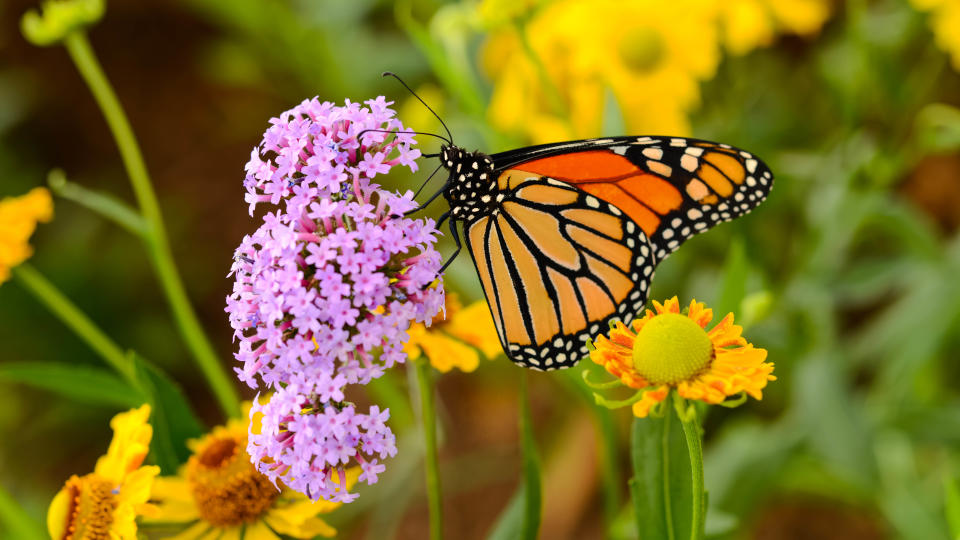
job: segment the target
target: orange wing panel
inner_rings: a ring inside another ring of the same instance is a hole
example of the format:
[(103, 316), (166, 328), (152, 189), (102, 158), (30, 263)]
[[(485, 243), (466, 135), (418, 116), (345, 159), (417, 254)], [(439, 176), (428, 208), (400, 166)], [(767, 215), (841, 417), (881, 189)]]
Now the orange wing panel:
[(582, 185), (582, 189), (600, 199), (609, 202), (627, 214), (649, 237), (659, 227), (660, 219), (658, 215), (639, 202), (626, 192), (615, 184), (594, 183)]
[[(682, 194), (670, 182), (653, 175), (641, 174), (616, 182), (625, 191), (632, 195), (646, 206), (658, 213), (663, 215), (680, 207), (683, 202)], [(619, 207), (619, 201), (615, 200), (606, 201)]]
[(606, 150), (591, 151), (570, 153), (538, 159), (517, 165), (511, 168), (558, 179), (573, 183), (619, 178), (638, 173), (639, 169), (627, 158)]

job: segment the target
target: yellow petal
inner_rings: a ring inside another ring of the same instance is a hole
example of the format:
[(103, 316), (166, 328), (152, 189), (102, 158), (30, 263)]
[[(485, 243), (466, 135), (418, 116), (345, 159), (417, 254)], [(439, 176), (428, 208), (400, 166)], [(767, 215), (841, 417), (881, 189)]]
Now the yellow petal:
[(293, 522), (282, 517), (276, 513), (269, 513), (264, 518), (267, 524), (278, 533), (294, 537), (300, 539), (312, 538), (318, 535), (326, 537), (331, 537), (336, 535), (336, 530), (321, 519), (314, 517), (309, 518), (301, 522)]
[(152, 427), (147, 422), (150, 412), (150, 407), (147, 403), (139, 408), (116, 415), (110, 422), (114, 435), (106, 454), (98, 460), (95, 469), (95, 473), (116, 483), (121, 484), (125, 475), (139, 467), (149, 450), (149, 444), (152, 437)]
[(217, 528), (213, 528), (211, 524), (205, 521), (199, 521), (176, 535), (166, 538), (166, 540), (196, 540), (208, 534), (211, 530), (216, 531), (220, 530)]
[(48, 507), (47, 518), (47, 525), (50, 536), (55, 539), (63, 538), (66, 532), (68, 517), (71, 503), (70, 494), (66, 488), (62, 488), (55, 496)]
[(151, 490), (151, 500), (155, 501), (158, 510), (155, 515), (146, 517), (148, 521), (176, 523), (194, 521), (200, 517), (192, 494), (186, 481), (180, 477), (159, 477), (154, 480)]
[(440, 332), (433, 332), (424, 336), (421, 341), (421, 347), (425, 356), (429, 359), (432, 366), (441, 372), (447, 372), (455, 367), (465, 372), (472, 372), (479, 366), (479, 356), (475, 349), (455, 339), (449, 337)]
[(248, 526), (245, 531), (244, 540), (280, 540), (280, 538), (268, 527), (264, 521), (258, 521), (253, 524)]
[(452, 319), (444, 328), (447, 333), (480, 349), (488, 359), (492, 359), (502, 352), (500, 341), (487, 302), (482, 300), (473, 303), (456, 313)]

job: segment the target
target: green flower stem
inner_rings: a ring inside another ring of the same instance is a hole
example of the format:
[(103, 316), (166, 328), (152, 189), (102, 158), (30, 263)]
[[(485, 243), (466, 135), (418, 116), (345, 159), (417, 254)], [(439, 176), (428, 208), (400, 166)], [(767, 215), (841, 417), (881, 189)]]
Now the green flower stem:
[(68, 181), (64, 172), (59, 169), (54, 169), (48, 175), (48, 186), (58, 196), (75, 202), (109, 219), (136, 236), (144, 236), (148, 229), (146, 222), (138, 212), (123, 202), (110, 195), (92, 190), (73, 182)]
[(443, 538), (442, 525), (442, 497), (438, 458), (436, 413), (434, 398), (434, 389), (432, 377), (432, 368), (427, 358), (423, 357), (415, 362), (417, 378), (421, 403), (421, 423), (424, 437), (426, 480), (430, 526), (430, 540), (438, 540)]
[(674, 540), (676, 535), (674, 529), (674, 525), (672, 511), (671, 491), (670, 484), (671, 479), (670, 472), (670, 460), (672, 457), (670, 446), (670, 436), (672, 416), (667, 409), (664, 415), (663, 428), (661, 440), (661, 450), (663, 458), (661, 463), (662, 469), (664, 499), (663, 504), (665, 520), (668, 534), (668, 540)]
[(239, 397), (230, 379), (222, 367), (212, 346), (202, 329), (190, 303), (175, 265), (166, 235), (159, 206), (149, 178), (145, 164), (129, 122), (84, 33), (76, 30), (65, 37), (64, 45), (99, 105), (118, 146), (142, 215), (147, 225), (142, 237), (181, 333), (225, 413), (233, 418), (240, 415)]
[(26, 512), (9, 492), (0, 484), (0, 522), (11, 537), (27, 539), (43, 539), (48, 537), (43, 527), (36, 521), (28, 516)]
[(700, 427), (695, 406), (686, 404), (688, 403), (674, 391), (673, 396), (676, 413), (681, 422), (686, 440), (689, 455), (691, 470), (692, 503), (691, 526), (691, 540), (699, 540), (704, 537), (705, 517), (706, 513), (705, 502), (705, 496), (702, 439)]
[(43, 304), (79, 337), (84, 341), (127, 381), (135, 388), (139, 388), (133, 363), (123, 350), (100, 329), (75, 305), (41, 274), (26, 262), (13, 269), (12, 273), (15, 280)]
[(521, 530), (521, 537), (525, 540), (534, 540), (538, 538), (541, 521), (542, 501), (540, 463), (534, 435), (528, 388), (529, 371), (524, 369), (520, 379), (520, 428), (523, 477), (524, 509)]

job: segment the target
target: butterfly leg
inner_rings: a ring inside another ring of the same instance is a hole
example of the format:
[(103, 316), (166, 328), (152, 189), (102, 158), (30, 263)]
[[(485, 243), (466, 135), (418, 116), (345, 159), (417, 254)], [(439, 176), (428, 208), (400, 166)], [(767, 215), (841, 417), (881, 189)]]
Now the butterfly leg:
[(444, 193), (449, 185), (449, 179), (439, 190), (429, 197), (427, 201), (421, 204), (416, 208), (409, 211), (403, 215), (408, 216), (424, 209), (439, 196)]
[[(444, 263), (438, 272), (438, 275), (442, 274), (446, 268), (450, 265), (457, 256), (461, 250), (462, 246), (457, 228), (455, 219), (451, 219), (449, 225), (452, 237), (455, 243), (456, 248), (454, 252)], [(448, 217), (449, 211), (441, 216), (438, 224)]]

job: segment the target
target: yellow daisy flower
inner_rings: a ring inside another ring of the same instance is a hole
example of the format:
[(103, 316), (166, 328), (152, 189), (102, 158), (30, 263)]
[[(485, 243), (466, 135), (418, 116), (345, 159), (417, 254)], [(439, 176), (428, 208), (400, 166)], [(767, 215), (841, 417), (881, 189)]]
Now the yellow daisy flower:
[(950, 55), (952, 66), (956, 71), (960, 71), (960, 3), (955, 0), (909, 0), (917, 10), (930, 12), (930, 23), (937, 45)]
[(446, 293), (445, 315), (437, 314), (428, 330), (423, 324), (412, 325), (408, 332), (410, 339), (405, 345), (405, 351), (409, 358), (416, 359), (422, 355), (427, 357), (434, 368), (441, 372), (445, 373), (455, 368), (465, 372), (472, 372), (479, 366), (480, 352), (488, 359), (494, 358), (503, 351), (486, 301), (477, 301), (464, 308), (455, 293)]
[[(157, 478), (150, 498), (158, 507), (158, 512), (147, 520), (152, 524), (177, 524), (187, 528), (170, 539), (181, 540), (208, 539), (280, 540), (281, 536), (303, 539), (319, 536), (334, 537), (336, 530), (317, 516), (333, 511), (342, 504), (320, 500), (315, 503), (302, 494), (280, 486), (274, 486), (269, 479), (256, 470), (247, 451), (250, 403), (245, 403), (243, 419), (231, 419), (226, 426), (218, 426), (203, 438), (187, 443), (193, 453), (178, 476)], [(347, 470), (347, 488), (351, 487), (359, 475), (359, 468)], [(258, 430), (257, 418), (253, 429)]]
[(11, 269), (23, 262), (31, 256), (33, 251), (28, 241), (35, 229), (38, 222), (49, 222), (53, 215), (52, 197), (46, 188), (39, 187), (33, 189), (25, 195), (17, 197), (10, 197), (0, 200), (0, 284), (9, 279)]
[(735, 55), (742, 55), (760, 46), (769, 45), (777, 33), (789, 33), (801, 35), (809, 35), (818, 31), (830, 15), (831, 0), (730, 0), (716, 4), (723, 40), (728, 51)]
[(500, 128), (525, 136), (535, 143), (600, 135), (605, 104), (608, 94), (612, 94), (622, 110), (628, 132), (685, 134), (689, 132), (688, 113), (700, 102), (699, 82), (712, 77), (719, 61), (716, 22), (707, 0), (677, 0), (671, 3), (648, 0), (566, 0), (543, 6), (527, 23), (522, 34), (512, 27), (492, 35), (484, 50), (484, 68), (495, 81), (489, 112), (492, 122)]
[(654, 301), (654, 311), (647, 310), (645, 316), (628, 326), (618, 322), (611, 330), (608, 337), (602, 335), (597, 337), (589, 357), (628, 386), (642, 391), (633, 405), (633, 414), (638, 417), (646, 417), (654, 406), (664, 401), (672, 388), (683, 398), (717, 405), (729, 397), (743, 392), (759, 400), (767, 383), (776, 379), (772, 374), (775, 365), (765, 362), (768, 351), (756, 348), (741, 336), (742, 328), (733, 323), (733, 313), (729, 314), (710, 330), (706, 328), (714, 313), (702, 303), (691, 301), (686, 313), (681, 313), (679, 301), (674, 297), (663, 304)]
[(156, 466), (140, 466), (148, 452), (153, 429), (147, 422), (150, 412), (150, 405), (144, 405), (139, 408), (115, 416), (110, 424), (115, 434), (106, 454), (97, 461), (94, 472), (80, 477), (73, 475), (55, 496), (48, 509), (47, 522), (50, 537), (56, 540), (118, 539), (133, 540), (137, 538), (136, 516), (153, 514), (156, 508), (148, 503), (151, 486), (160, 469)]

